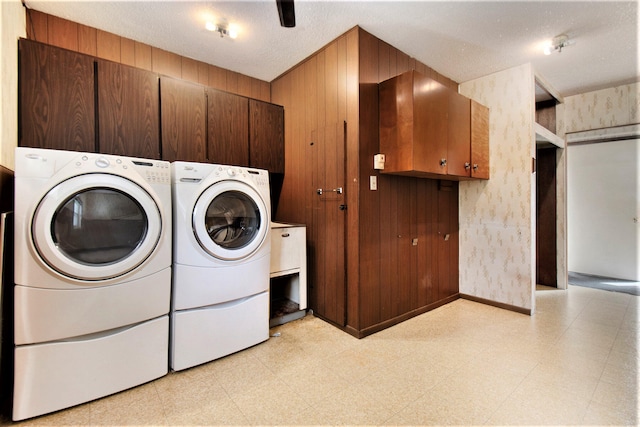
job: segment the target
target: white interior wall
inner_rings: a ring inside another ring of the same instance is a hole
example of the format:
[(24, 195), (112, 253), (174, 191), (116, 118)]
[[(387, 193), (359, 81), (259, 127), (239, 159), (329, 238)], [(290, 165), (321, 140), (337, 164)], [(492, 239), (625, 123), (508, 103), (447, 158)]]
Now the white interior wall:
[(459, 184), (460, 260), (460, 293), (529, 310), (533, 313), (535, 308), (535, 181), (532, 171), (532, 158), (535, 154), (534, 122), (535, 112), (535, 89), (534, 74), (530, 63), (477, 79), (459, 85), (460, 93), (490, 108), (490, 179), (486, 181), (464, 181)]
[(640, 226), (638, 218), (640, 214), (640, 139), (634, 139), (569, 146), (568, 151), (568, 212), (569, 222), (568, 235), (569, 271), (631, 280), (640, 281)]

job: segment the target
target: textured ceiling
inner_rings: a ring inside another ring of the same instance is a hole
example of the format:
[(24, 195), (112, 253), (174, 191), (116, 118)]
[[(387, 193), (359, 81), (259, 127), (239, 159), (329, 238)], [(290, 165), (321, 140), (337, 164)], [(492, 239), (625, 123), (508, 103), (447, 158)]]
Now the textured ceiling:
[[(532, 63), (536, 71), (561, 95), (566, 96), (640, 80), (639, 73), (638, 27), (639, 9), (637, 1), (616, 2), (534, 1), (501, 2), (481, 1), (321, 1), (295, 0), (296, 28), (280, 27), (275, 0), (241, 1), (46, 1), (26, 0), (27, 7), (110, 32), (188, 57), (268, 81), (272, 80), (356, 25), (456, 81), (463, 82), (525, 63)], [(221, 37), (204, 29), (206, 15), (238, 25), (239, 35), (236, 40)], [(576, 43), (550, 56), (542, 55), (542, 42), (565, 32)]]

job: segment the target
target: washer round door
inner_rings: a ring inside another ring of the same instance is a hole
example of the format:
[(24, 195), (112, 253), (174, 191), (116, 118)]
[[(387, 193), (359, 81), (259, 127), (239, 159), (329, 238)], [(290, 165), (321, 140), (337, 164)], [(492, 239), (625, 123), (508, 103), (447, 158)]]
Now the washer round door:
[(197, 240), (203, 249), (213, 257), (223, 260), (231, 261), (246, 258), (259, 249), (264, 241), (269, 228), (268, 211), (265, 203), (258, 193), (250, 186), (240, 181), (221, 181), (205, 189), (197, 200), (194, 207), (192, 217), (192, 226)]
[(123, 177), (107, 174), (87, 174), (74, 177), (60, 183), (47, 193), (36, 208), (32, 222), (32, 239), (39, 256), (46, 264), (59, 273), (70, 278), (89, 281), (105, 280), (124, 275), (142, 264), (155, 250), (162, 232), (162, 219), (157, 203), (142, 187)]

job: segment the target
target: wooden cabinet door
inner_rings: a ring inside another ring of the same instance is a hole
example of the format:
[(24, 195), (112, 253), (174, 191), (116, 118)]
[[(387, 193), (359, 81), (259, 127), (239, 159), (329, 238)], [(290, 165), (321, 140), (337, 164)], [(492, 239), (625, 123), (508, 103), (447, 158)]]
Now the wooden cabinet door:
[(472, 165), (471, 174), (471, 178), (486, 179), (490, 179), (489, 142), (489, 109), (486, 107), (474, 101), (471, 101), (471, 161)]
[(449, 91), (448, 120), (447, 171), (449, 175), (453, 175), (459, 177), (471, 177), (471, 150), (470, 146), (471, 134), (471, 100), (453, 91)]
[(103, 153), (153, 159), (160, 159), (159, 122), (160, 118), (159, 109), (159, 76), (151, 72), (103, 60), (97, 60), (99, 135), (99, 152)]
[(168, 161), (183, 161), (204, 162), (208, 161), (206, 149), (206, 95), (204, 86), (163, 76), (160, 78), (161, 104), (162, 148), (162, 159)]
[(29, 40), (20, 39), (19, 44), (19, 146), (90, 152), (95, 151), (95, 107), (94, 84), (94, 63), (93, 58)]
[(458, 232), (459, 228), (458, 215), (458, 183), (453, 181), (439, 181), (438, 188), (438, 227), (437, 231), (438, 281), (438, 301), (459, 293), (459, 241)]
[(281, 106), (252, 99), (249, 99), (249, 154), (250, 166), (256, 168), (265, 169), (273, 173), (284, 173), (284, 110)]
[(249, 166), (249, 134), (248, 111), (248, 98), (225, 92), (211, 89), (207, 91), (208, 107), (207, 117), (208, 125), (208, 136), (207, 149), (209, 161), (213, 163), (241, 166)]
[(448, 173), (448, 147), (449, 127), (447, 118), (450, 93), (450, 89), (439, 83), (419, 73), (415, 73), (413, 87), (413, 141), (413, 169), (418, 172), (442, 175)]
[[(346, 325), (346, 216), (345, 171), (346, 123), (342, 122), (317, 129), (311, 132), (310, 163), (313, 167), (312, 172), (312, 188), (307, 189), (314, 192), (312, 200), (313, 221), (309, 228), (310, 246), (309, 261), (310, 306), (318, 316), (340, 325)], [(320, 195), (315, 189), (323, 189)]]

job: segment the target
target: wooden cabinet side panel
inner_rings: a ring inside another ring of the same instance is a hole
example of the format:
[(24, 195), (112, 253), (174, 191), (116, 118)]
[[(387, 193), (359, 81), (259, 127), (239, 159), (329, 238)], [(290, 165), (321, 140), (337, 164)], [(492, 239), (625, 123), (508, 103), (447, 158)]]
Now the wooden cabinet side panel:
[(248, 99), (244, 97), (216, 90), (207, 90), (208, 110), (207, 116), (208, 126), (207, 150), (209, 161), (213, 163), (241, 166), (249, 166)]
[(379, 136), (380, 152), (386, 155), (384, 171), (388, 173), (410, 171), (414, 169), (414, 147), (413, 122), (414, 114), (412, 78), (411, 73), (407, 73), (381, 83), (379, 87)]
[(471, 149), (470, 145), (471, 137), (471, 100), (455, 92), (450, 91), (449, 103), (448, 132), (448, 157), (447, 162), (448, 174), (460, 177), (469, 177), (471, 174)]
[(472, 166), (471, 177), (481, 179), (490, 179), (490, 161), (489, 128), (489, 109), (486, 107), (472, 100), (471, 103), (471, 158)]
[(98, 101), (99, 123), (99, 151), (104, 153), (154, 159), (160, 159), (159, 122), (159, 79), (156, 74), (135, 68), (107, 61), (98, 61)]
[(20, 40), (19, 45), (19, 133), (19, 145), (23, 146), (91, 152), (95, 150), (94, 68), (92, 58), (61, 49), (26, 40)]
[(178, 160), (183, 161), (207, 162), (206, 145), (206, 103), (205, 90), (203, 86), (167, 77), (161, 77), (160, 81), (161, 95), (162, 156), (163, 160), (172, 161)]
[(251, 99), (249, 101), (249, 156), (250, 166), (268, 170), (273, 173), (284, 173), (284, 109), (280, 106)]

